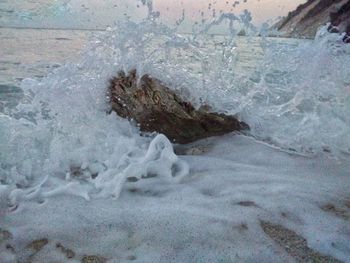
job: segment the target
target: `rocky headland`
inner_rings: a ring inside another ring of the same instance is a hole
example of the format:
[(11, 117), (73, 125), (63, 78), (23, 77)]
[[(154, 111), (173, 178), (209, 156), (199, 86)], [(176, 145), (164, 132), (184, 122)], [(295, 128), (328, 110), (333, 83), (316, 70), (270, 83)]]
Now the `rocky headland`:
[(297, 9), (289, 13), (287, 17), (284, 18), (274, 26), (284, 37), (305, 38), (314, 38), (319, 28), (327, 23), (331, 23), (328, 30), (333, 33), (347, 33), (344, 37), (344, 42), (350, 43), (350, 0), (309, 0), (304, 4), (300, 5)]

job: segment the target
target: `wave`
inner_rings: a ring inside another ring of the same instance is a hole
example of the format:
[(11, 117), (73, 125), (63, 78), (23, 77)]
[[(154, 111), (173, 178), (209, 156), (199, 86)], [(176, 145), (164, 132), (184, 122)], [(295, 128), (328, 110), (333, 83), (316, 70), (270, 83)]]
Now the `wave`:
[[(170, 28), (158, 22), (157, 17), (150, 6), (148, 18), (139, 23), (128, 20), (118, 22), (117, 26), (95, 35), (84, 52), (79, 63), (63, 65), (41, 80), (25, 79), (21, 85), (25, 97), (18, 106), (7, 114), (0, 115), (0, 180), (13, 205), (24, 199), (38, 200), (64, 192), (81, 196), (85, 198), (118, 196), (127, 177), (133, 177), (137, 180), (156, 174), (169, 181), (175, 181), (188, 173), (189, 169), (174, 153), (170, 142), (162, 135), (140, 136), (137, 126), (113, 114), (109, 115), (106, 94), (107, 81), (119, 70), (128, 71), (135, 68), (140, 75), (147, 73), (157, 78), (198, 106), (209, 103), (216, 111), (238, 115), (252, 127), (250, 135), (273, 144), (302, 153), (318, 154), (326, 151), (337, 157), (350, 152), (350, 84), (349, 61), (350, 47), (342, 43), (340, 36), (328, 34), (322, 28), (315, 40), (303, 42), (292, 46), (265, 38), (259, 40), (264, 56), (254, 71), (246, 75), (238, 70), (235, 23), (244, 24), (248, 33), (256, 35), (257, 31), (250, 23), (251, 18), (247, 14), (239, 17), (229, 14), (223, 14), (217, 20), (199, 23), (194, 26), (192, 35), (176, 35), (176, 28)], [(216, 26), (227, 27), (228, 34), (218, 44), (210, 32)], [(248, 40), (253, 41), (253, 37), (248, 35)]]

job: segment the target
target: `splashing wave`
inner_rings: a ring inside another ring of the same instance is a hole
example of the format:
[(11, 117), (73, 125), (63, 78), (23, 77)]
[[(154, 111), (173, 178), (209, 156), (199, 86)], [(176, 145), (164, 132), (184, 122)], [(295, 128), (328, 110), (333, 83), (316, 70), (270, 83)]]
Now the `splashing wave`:
[[(176, 34), (176, 28), (170, 28), (156, 21), (159, 14), (155, 14), (150, 6), (149, 17), (140, 23), (129, 21), (119, 22), (117, 26), (95, 36), (78, 64), (68, 64), (57, 69), (42, 80), (25, 79), (21, 85), (26, 97), (12, 113), (0, 116), (1, 183), (11, 190), (10, 196), (13, 203), (29, 198), (40, 199), (63, 192), (82, 196), (87, 199), (93, 196), (118, 196), (126, 177), (131, 175), (139, 179), (152, 172), (167, 178), (181, 178), (188, 173), (188, 166), (173, 153), (172, 146), (164, 136), (156, 136), (150, 144), (151, 137), (141, 137), (136, 126), (114, 115), (107, 115), (106, 88), (108, 79), (119, 70), (127, 71), (136, 68), (140, 74), (147, 73), (159, 78), (166, 84), (194, 102), (196, 106), (206, 103), (212, 104), (215, 110), (231, 114), (239, 114), (252, 128), (251, 135), (281, 147), (309, 153), (331, 152), (336, 156), (350, 152), (350, 84), (349, 63), (350, 47), (341, 43), (338, 36), (330, 35), (321, 30), (315, 41), (303, 42), (293, 46), (267, 39), (259, 40), (264, 54), (260, 64), (249, 74), (238, 71), (236, 43), (239, 39), (233, 25), (239, 22), (248, 25), (247, 30), (255, 33), (256, 29), (249, 24), (250, 17), (222, 14), (217, 20), (207, 23), (197, 24), (192, 35), (183, 36)], [(211, 27), (226, 25), (230, 33), (215, 44), (216, 38), (210, 34)], [(249, 36), (248, 40), (254, 41), (255, 37)]]

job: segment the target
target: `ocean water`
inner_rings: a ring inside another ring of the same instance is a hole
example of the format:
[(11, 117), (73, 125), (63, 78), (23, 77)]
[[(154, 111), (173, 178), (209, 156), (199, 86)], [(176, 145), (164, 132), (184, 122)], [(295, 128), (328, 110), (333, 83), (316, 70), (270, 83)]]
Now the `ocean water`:
[[(245, 15), (238, 17), (228, 14), (194, 26), (192, 34), (177, 34), (175, 29), (158, 22), (158, 15), (149, 4), (149, 13), (143, 21), (122, 20), (102, 31), (70, 30), (0, 29), (1, 36), (0, 125), (0, 224), (11, 234), (6, 242), (0, 242), (0, 259), (4, 262), (35, 260), (39, 262), (64, 261), (78, 262), (86, 255), (101, 255), (110, 262), (128, 262), (132, 259), (138, 262), (294, 262), (293, 258), (263, 233), (259, 222), (267, 221), (282, 225), (305, 237), (310, 248), (348, 263), (350, 256), (349, 200), (350, 178), (350, 111), (349, 46), (342, 43), (341, 36), (329, 34), (322, 28), (314, 41), (257, 37), (238, 37), (233, 23), (246, 23), (247, 33), (255, 30)], [(251, 131), (244, 135), (232, 134), (187, 145), (183, 154), (175, 154), (174, 145), (163, 135), (154, 133), (141, 136), (137, 126), (113, 114), (108, 114), (107, 81), (120, 70), (128, 71), (135, 68), (140, 76), (146, 73), (158, 78), (196, 106), (209, 103), (215, 111), (236, 115), (251, 126)], [(37, 253), (31, 253), (28, 243), (41, 238), (48, 238), (48, 244)], [(75, 257), (69, 260), (56, 248), (57, 241), (75, 252)], [(228, 35), (213, 35), (210, 30), (217, 25), (227, 27)], [(321, 208), (330, 204), (334, 207), (333, 212)]]
[[(8, 107), (16, 105), (20, 100), (21, 88), (20, 90), (21, 81), (26, 78), (32, 78), (41, 79), (58, 67), (65, 63), (73, 63), (78, 60), (85, 47), (88, 43), (90, 37), (100, 31), (85, 30), (39, 29), (24, 28), (20, 29), (12, 28), (1, 28), (0, 31), (2, 46), (0, 53), (1, 59), (0, 63), (1, 77), (0, 82), (1, 88), (0, 93), (2, 106), (1, 109), (3, 111)], [(263, 54), (259, 38), (250, 39), (240, 38), (238, 46), (239, 49), (237, 61), (238, 70), (247, 74), (253, 71), (256, 67)], [(222, 36), (216, 35), (212, 43), (212, 48), (222, 43)], [(276, 42), (280, 41), (290, 45), (294, 45), (298, 42), (295, 40), (276, 39)], [(197, 68), (197, 72), (201, 70), (194, 62), (192, 69)], [(187, 58), (183, 56), (184, 61)]]
[(0, 28), (1, 48), (0, 54), (1, 58), (0, 65), (1, 74), (0, 83), (0, 93), (1, 103), (0, 109), (2, 113), (8, 107), (12, 107), (18, 103), (22, 96), (20, 85), (21, 81), (26, 78), (42, 78), (55, 68), (60, 66), (64, 62), (72, 61), (82, 49), (84, 44), (87, 40), (88, 36), (90, 32), (75, 30), (76, 31), (66, 30), (48, 30), (26, 29), (12, 29)]

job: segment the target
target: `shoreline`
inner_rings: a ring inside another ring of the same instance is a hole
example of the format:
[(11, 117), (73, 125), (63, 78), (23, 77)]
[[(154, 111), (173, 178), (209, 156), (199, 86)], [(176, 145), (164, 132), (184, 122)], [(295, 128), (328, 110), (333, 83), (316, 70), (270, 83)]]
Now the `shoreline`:
[[(97, 28), (98, 29), (90, 28), (56, 28), (54, 27), (50, 28), (40, 27), (36, 27), (6, 26), (0, 26), (0, 30), (4, 29), (5, 30), (13, 30), (11, 29), (18, 30), (32, 30), (53, 31), (72, 31), (93, 32), (105, 32), (106, 30), (107, 29)], [(314, 40), (314, 38), (304, 37), (296, 37), (286, 36), (280, 35), (282, 36), (268, 35), (270, 36), (266, 36), (266, 38), (275, 38), (286, 39), (307, 40)], [(251, 36), (244, 36), (236, 35), (237, 38), (246, 38), (250, 37), (257, 38), (263, 38), (263, 37), (259, 35)], [(192, 35), (192, 33), (190, 32), (177, 32), (177, 34), (182, 35)], [(227, 34), (217, 33), (209, 34), (208, 32), (208, 35), (221, 36), (227, 36)]]

